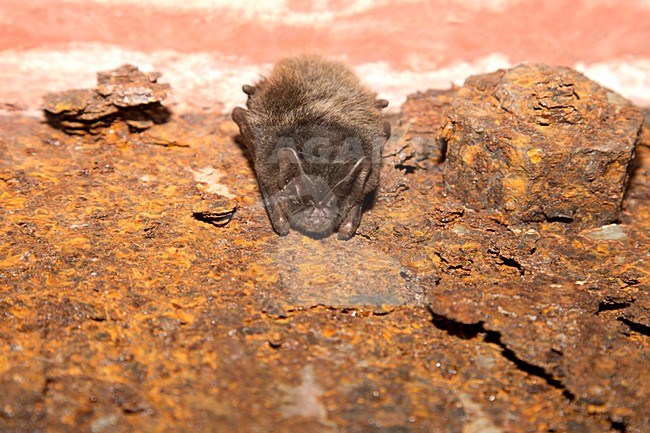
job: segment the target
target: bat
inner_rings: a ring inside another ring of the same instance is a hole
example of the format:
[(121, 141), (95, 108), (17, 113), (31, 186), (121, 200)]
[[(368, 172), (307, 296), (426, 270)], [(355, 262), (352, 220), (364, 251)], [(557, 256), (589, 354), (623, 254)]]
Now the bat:
[(354, 235), (360, 223), (364, 197), (378, 186), (382, 148), (390, 136), (390, 122), (383, 120), (381, 109), (389, 105), (386, 100), (378, 99), (376, 94), (362, 85), (357, 76), (343, 63), (312, 56), (300, 56), (279, 61), (267, 77), (263, 77), (253, 85), (244, 85), (241, 90), (248, 95), (247, 108), (235, 107), (231, 116), (239, 127), (242, 140), (251, 156), (265, 206), (274, 229), (281, 236), (287, 235), (291, 228), (317, 239), (328, 236), (337, 231), (339, 239), (349, 239)]

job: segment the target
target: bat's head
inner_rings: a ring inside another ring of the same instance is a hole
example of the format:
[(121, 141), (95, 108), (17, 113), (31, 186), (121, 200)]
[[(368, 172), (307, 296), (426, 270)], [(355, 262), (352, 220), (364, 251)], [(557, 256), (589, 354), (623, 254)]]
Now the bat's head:
[(350, 193), (352, 185), (359, 182), (359, 177), (363, 175), (363, 183), (368, 174), (367, 170), (363, 170), (365, 158), (359, 160), (348, 174), (332, 186), (325, 177), (305, 173), (296, 151), (290, 148), (283, 148), (278, 151), (279, 167), (278, 185), (286, 214), (292, 228), (314, 237), (322, 237), (330, 235), (337, 227), (346, 209), (342, 209), (342, 205), (346, 200), (346, 195)]

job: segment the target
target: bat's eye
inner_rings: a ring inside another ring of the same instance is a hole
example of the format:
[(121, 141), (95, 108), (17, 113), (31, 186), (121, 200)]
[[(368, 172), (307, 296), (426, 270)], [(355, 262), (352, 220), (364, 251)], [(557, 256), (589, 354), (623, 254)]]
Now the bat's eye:
[(304, 195), (302, 198), (303, 202), (306, 204), (310, 205), (314, 205), (315, 204), (314, 197), (311, 195)]

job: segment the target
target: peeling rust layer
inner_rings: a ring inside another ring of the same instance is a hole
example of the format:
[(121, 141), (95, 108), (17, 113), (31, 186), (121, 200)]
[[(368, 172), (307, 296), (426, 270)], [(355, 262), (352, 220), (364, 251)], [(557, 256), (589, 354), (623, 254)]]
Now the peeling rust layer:
[[(279, 239), (270, 228), (250, 164), (234, 140), (235, 123), (206, 114), (172, 116), (167, 124), (154, 125), (145, 133), (169, 137), (185, 146), (160, 147), (141, 132), (115, 126), (96, 135), (70, 136), (33, 119), (0, 116), (0, 432), (180, 432), (293, 431), (345, 432), (586, 432), (647, 431), (650, 424), (645, 406), (650, 396), (649, 315), (650, 147), (639, 146), (619, 224), (580, 231), (558, 221), (511, 227), (499, 212), (472, 210), (446, 196), (442, 173), (435, 156), (416, 158), (403, 141), (407, 135), (433, 143), (450, 94), (427, 92), (410, 98), (399, 120), (404, 130), (386, 147), (404, 152), (387, 152), (380, 190), (364, 215), (358, 236), (345, 243), (332, 238), (315, 240), (295, 234)], [(418, 160), (410, 169), (402, 162)]]
[(165, 123), (169, 116), (169, 111), (160, 104), (170, 93), (170, 84), (157, 82), (161, 75), (156, 72), (144, 73), (134, 66), (126, 64), (112, 71), (101, 72), (97, 74), (98, 85), (96, 89), (76, 89), (44, 95), (44, 108), (49, 124), (70, 133), (100, 133), (116, 121), (122, 121), (133, 130), (144, 130), (157, 123)]

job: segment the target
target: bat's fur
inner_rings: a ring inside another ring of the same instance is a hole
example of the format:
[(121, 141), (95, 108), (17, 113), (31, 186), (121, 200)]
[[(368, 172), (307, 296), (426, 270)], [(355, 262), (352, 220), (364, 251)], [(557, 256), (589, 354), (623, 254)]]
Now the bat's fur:
[(276, 65), (269, 76), (262, 79), (253, 86), (246, 85), (242, 88), (248, 95), (247, 110), (237, 107), (232, 114), (233, 119), (239, 126), (242, 138), (252, 156), (255, 170), (271, 221), (278, 235), (286, 235), (291, 227), (313, 236), (326, 236), (337, 230), (341, 239), (353, 236), (359, 224), (364, 196), (378, 186), (382, 148), (390, 134), (390, 124), (382, 120), (381, 109), (387, 105), (386, 101), (376, 99), (376, 94), (363, 86), (353, 72), (342, 63), (309, 56), (284, 59)]

